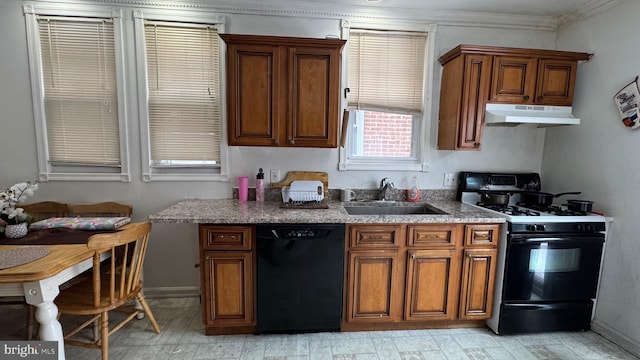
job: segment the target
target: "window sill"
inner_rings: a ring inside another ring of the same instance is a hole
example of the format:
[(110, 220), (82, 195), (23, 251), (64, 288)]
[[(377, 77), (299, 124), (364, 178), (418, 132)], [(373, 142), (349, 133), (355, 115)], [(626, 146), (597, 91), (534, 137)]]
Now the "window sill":
[(154, 174), (146, 173), (142, 175), (143, 182), (166, 181), (215, 181), (224, 182), (228, 181), (228, 176), (225, 174), (190, 174), (184, 173), (180, 174), (176, 173), (170, 174)]
[(57, 173), (40, 173), (39, 177), (40, 181), (110, 181), (131, 182), (130, 175), (126, 173)]
[(430, 167), (425, 163), (421, 164), (415, 163), (409, 163), (387, 162), (379, 161), (381, 162), (340, 162), (338, 168), (339, 171), (358, 171), (375, 170), (404, 171), (411, 171), (428, 172)]

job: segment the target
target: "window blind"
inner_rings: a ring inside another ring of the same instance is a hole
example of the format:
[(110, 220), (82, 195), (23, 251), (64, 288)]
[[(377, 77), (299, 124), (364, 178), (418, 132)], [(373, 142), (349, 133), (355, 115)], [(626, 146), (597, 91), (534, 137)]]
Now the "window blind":
[(49, 162), (56, 163), (100, 165), (120, 165), (120, 149), (115, 58), (114, 27), (110, 19), (99, 19), (39, 17), (38, 20), (44, 89), (44, 100), (49, 156)]
[(166, 164), (172, 161), (205, 161), (219, 164), (221, 139), (221, 116), (219, 86), (219, 42), (216, 29), (212, 27), (148, 22), (145, 26), (145, 33), (147, 60), (149, 124), (151, 159), (154, 164)]
[(421, 112), (423, 107), (424, 68), (427, 33), (392, 32), (352, 29), (349, 34), (348, 49), (348, 86), (350, 90), (348, 97), (348, 106), (360, 109), (384, 111)]

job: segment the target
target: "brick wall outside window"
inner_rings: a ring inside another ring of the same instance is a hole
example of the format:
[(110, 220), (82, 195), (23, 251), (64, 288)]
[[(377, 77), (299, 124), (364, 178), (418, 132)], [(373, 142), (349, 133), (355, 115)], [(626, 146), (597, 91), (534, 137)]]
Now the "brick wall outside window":
[(411, 157), (411, 146), (412, 116), (409, 115), (364, 111), (364, 156), (375, 157)]

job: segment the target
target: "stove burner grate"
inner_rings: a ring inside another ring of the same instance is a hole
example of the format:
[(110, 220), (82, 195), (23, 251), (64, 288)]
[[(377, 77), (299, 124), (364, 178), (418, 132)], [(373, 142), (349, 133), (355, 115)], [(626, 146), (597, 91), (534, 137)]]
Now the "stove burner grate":
[(515, 216), (540, 216), (540, 211), (537, 211), (517, 206), (510, 205), (506, 205), (486, 204), (482, 202), (477, 202), (476, 205), (495, 211), (508, 215)]
[(519, 206), (524, 206), (533, 210), (547, 213), (558, 216), (585, 216), (589, 213), (583, 212), (570, 210), (560, 206), (556, 205), (548, 205), (550, 206), (522, 203), (520, 202), (516, 204)]

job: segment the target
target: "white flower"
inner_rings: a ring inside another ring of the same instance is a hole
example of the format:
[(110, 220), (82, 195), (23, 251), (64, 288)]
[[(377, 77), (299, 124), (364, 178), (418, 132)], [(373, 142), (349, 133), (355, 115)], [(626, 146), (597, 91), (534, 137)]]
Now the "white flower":
[(23, 208), (18, 207), (19, 203), (23, 201), (28, 197), (33, 195), (34, 191), (38, 189), (38, 182), (22, 182), (14, 185), (7, 189), (0, 191), (0, 216), (6, 221), (10, 223), (18, 223), (26, 221), (28, 220)]

